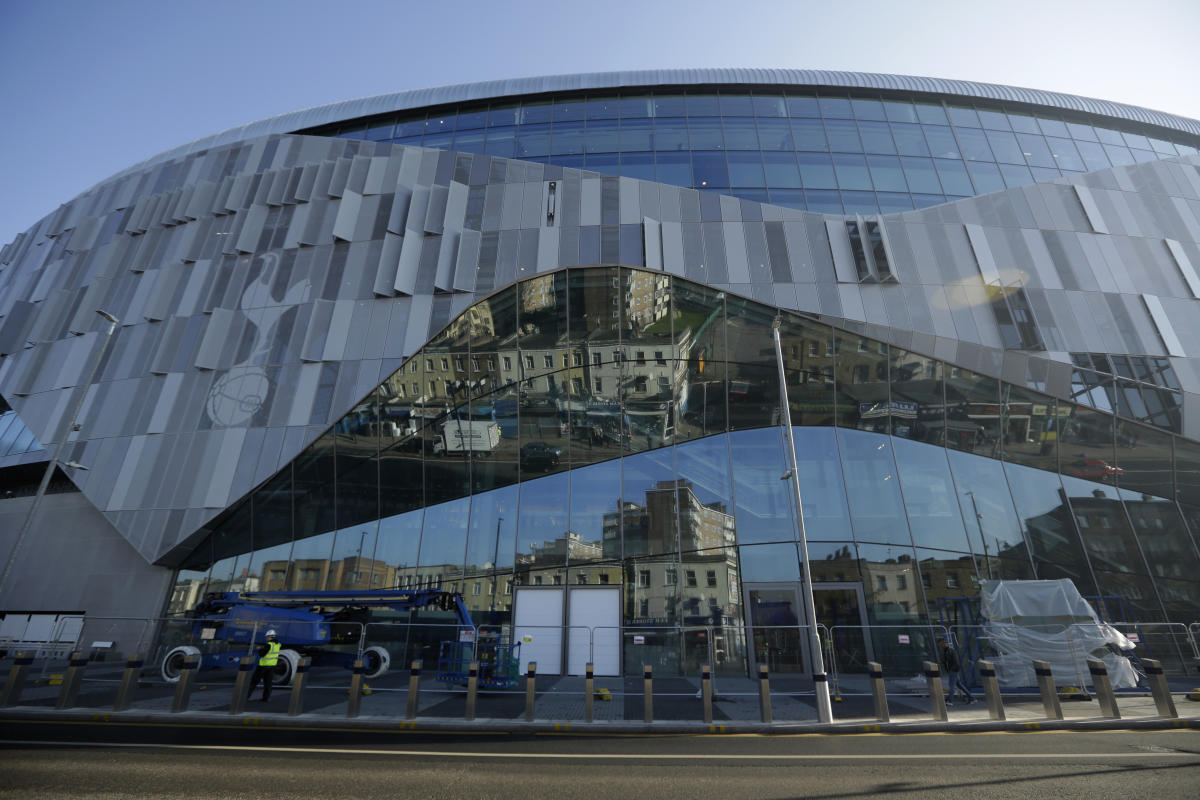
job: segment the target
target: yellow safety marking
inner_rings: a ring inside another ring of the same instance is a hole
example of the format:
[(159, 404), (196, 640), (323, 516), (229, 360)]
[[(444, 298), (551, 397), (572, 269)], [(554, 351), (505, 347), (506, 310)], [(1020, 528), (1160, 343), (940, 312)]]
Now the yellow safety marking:
[(251, 717), (247, 717), (242, 720), (242, 725), (259, 725), (261, 718)]
[(570, 731), (570, 723), (554, 723), (554, 731)]
[(868, 724), (863, 726), (863, 730), (866, 732), (877, 732), (881, 731), (881, 726), (877, 724)]
[(95, 714), (90, 718), (94, 721), (100, 721), (107, 722), (110, 718), (110, 714), (106, 713), (101, 714)]
[(1022, 724), (1022, 726), (1027, 729), (1034, 730), (1041, 730), (1041, 724), (1034, 722), (1027, 722)]
[(709, 733), (722, 733), (722, 734), (726, 732), (726, 725), (709, 725)]

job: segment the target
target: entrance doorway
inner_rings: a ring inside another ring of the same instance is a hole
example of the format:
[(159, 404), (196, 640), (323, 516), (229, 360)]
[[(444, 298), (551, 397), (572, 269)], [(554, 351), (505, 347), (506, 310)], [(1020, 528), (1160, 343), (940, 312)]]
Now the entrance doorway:
[[(797, 582), (780, 583), (746, 583), (745, 596), (750, 632), (752, 665), (760, 663), (766, 664), (771, 673), (808, 673), (813, 660), (809, 651), (810, 637), (806, 626), (801, 584)], [(813, 585), (817, 622), (829, 632), (821, 631), (823, 643), (826, 635), (832, 637), (834, 664), (825, 663), (826, 671), (858, 672), (865, 671), (865, 662), (872, 659), (869, 637), (865, 636), (866, 617), (863, 591), (860, 583), (817, 583)]]

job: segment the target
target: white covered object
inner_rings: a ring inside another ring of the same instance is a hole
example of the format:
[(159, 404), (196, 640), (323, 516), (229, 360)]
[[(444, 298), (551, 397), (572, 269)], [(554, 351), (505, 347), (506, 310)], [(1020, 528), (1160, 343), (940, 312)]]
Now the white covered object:
[(983, 636), (1002, 686), (1034, 686), (1036, 682), (1032, 661), (1048, 661), (1057, 684), (1074, 683), (1080, 685), (1090, 682), (1087, 658), (1096, 658), (1105, 662), (1113, 688), (1136, 687), (1138, 677), (1128, 659), (1113, 650), (1131, 650), (1135, 647), (1127, 638), (1109, 625), (1100, 621), (1092, 608), (1069, 579), (1022, 581), (983, 581), (981, 587), (981, 607), (985, 622)]

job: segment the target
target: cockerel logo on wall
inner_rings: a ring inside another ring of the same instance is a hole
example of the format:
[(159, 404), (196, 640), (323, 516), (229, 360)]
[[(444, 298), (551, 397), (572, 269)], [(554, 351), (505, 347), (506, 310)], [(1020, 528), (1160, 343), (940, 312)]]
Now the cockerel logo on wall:
[(260, 265), (258, 277), (250, 281), (239, 300), (239, 310), (261, 309), (261, 315), (249, 347), (249, 353), (213, 383), (205, 404), (206, 413), (215, 426), (236, 427), (248, 424), (267, 403), (272, 387), (272, 381), (264, 368), (270, 348), (277, 337), (277, 330), (283, 317), (308, 299), (310, 284), (306, 279), (288, 288), (281, 298), (275, 298), (272, 294), (280, 263), (279, 253), (268, 253), (259, 257)]

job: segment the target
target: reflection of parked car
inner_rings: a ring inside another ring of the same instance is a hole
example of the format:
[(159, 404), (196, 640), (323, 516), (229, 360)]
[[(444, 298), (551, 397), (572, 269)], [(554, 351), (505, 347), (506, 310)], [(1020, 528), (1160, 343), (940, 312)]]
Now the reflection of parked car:
[(1065, 465), (1063, 469), (1064, 473), (1073, 476), (1090, 480), (1111, 481), (1115, 478), (1123, 475), (1123, 469), (1109, 464), (1104, 460), (1096, 458), (1082, 458)]
[(550, 469), (560, 465), (562, 452), (560, 448), (552, 446), (544, 442), (532, 442), (522, 445), (520, 459), (522, 467), (534, 469)]

